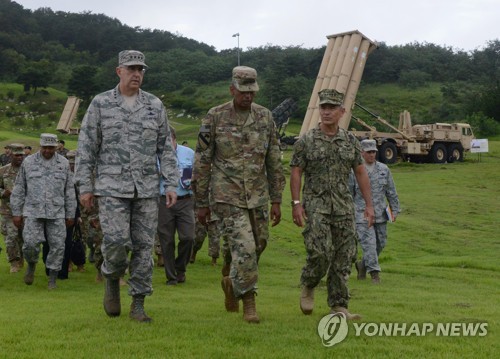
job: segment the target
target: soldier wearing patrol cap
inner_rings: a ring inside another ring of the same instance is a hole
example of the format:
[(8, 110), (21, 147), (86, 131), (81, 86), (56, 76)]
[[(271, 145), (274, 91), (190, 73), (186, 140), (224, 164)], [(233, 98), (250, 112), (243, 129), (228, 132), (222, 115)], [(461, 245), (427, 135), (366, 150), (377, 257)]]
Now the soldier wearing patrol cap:
[[(246, 66), (238, 66), (233, 69), (230, 90), (233, 100), (209, 110), (202, 122), (198, 138), (195, 161), (194, 178), (195, 199), (199, 221), (205, 226), (210, 219), (210, 205), (220, 220), (221, 234), (229, 244), (223, 254), (224, 258), (222, 286), (225, 296), (226, 311), (239, 312), (239, 299), (243, 300), (244, 318), (247, 322), (258, 323), (259, 319), (255, 306), (255, 296), (258, 278), (258, 259), (267, 245), (269, 217), (274, 227), (280, 222), (282, 193), (285, 183), (275, 125), (270, 111), (264, 107), (253, 103), (255, 94), (259, 89), (256, 70)], [(272, 206), (269, 214), (269, 202)]]
[(13, 224), (12, 217), (12, 213), (10, 205), (10, 198), (14, 185), (14, 183), (24, 158), (24, 145), (18, 143), (14, 143), (9, 145), (11, 152), (12, 162), (0, 168), (0, 199), (1, 197), (0, 213), (2, 216), (2, 227), (6, 245), (7, 258), (10, 264), (10, 273), (17, 273), (23, 267), (24, 261), (22, 251), (23, 240), (21, 231)]
[(10, 200), (12, 209), (13, 221), (17, 228), (23, 229), (23, 253), (28, 265), (23, 281), (28, 285), (32, 284), (34, 280), (35, 268), (39, 258), (40, 244), (46, 240), (50, 248), (45, 265), (49, 272), (49, 289), (55, 289), (57, 276), (62, 264), (65, 246), (66, 228), (73, 225), (76, 206), (76, 197), (68, 160), (62, 156), (56, 153), (57, 143), (57, 135), (42, 133), (40, 137), (40, 150), (35, 154), (27, 157), (21, 165)]
[[(120, 81), (115, 88), (94, 97), (83, 120), (79, 136), (75, 178), (80, 194), (80, 201), (85, 208), (90, 211), (97, 196), (100, 223), (103, 234), (102, 251), (104, 261), (101, 268), (105, 280), (104, 309), (108, 316), (119, 316), (121, 312), (119, 280), (128, 268), (130, 275), (128, 282), (132, 303), (129, 314), (130, 318), (142, 322), (152, 321), (144, 310), (144, 296), (152, 294), (153, 259), (152, 254), (155, 234), (157, 229), (160, 175), (165, 178), (166, 204), (169, 208), (176, 203), (176, 189), (179, 177), (175, 151), (172, 144), (165, 107), (157, 97), (140, 89), (147, 66), (144, 54), (135, 50), (124, 50), (119, 53), (116, 71)], [(161, 175), (157, 168), (157, 158), (161, 158)]]
[(387, 238), (387, 221), (395, 221), (400, 209), (398, 196), (391, 172), (387, 166), (380, 162), (376, 161), (377, 147), (376, 141), (371, 139), (366, 139), (361, 142), (362, 156), (364, 160), (364, 165), (367, 171), (370, 182), (371, 192), (375, 215), (374, 225), (369, 228), (366, 218), (364, 217), (365, 203), (361, 193), (360, 188), (356, 180), (352, 174), (350, 176), (349, 187), (353, 196), (355, 209), (356, 228), (363, 254), (362, 259), (355, 264), (358, 273), (357, 278), (362, 280), (366, 278), (367, 271), (372, 279), (372, 283), (376, 284), (380, 284), (380, 277), (379, 273), (381, 270), (378, 259), (379, 256), (386, 244)]
[[(291, 190), (293, 222), (300, 227), (306, 226), (303, 233), (307, 256), (305, 265), (302, 270), (301, 280), (302, 290), (299, 307), (306, 316), (312, 313), (314, 304), (314, 289), (319, 283), (322, 277), (327, 274), (328, 303), (332, 313), (342, 312), (348, 319), (360, 319), (359, 315), (348, 312), (349, 295), (347, 283), (353, 261), (356, 257), (356, 247), (357, 239), (354, 224), (354, 208), (351, 194), (348, 187), (349, 173), (353, 170), (366, 204), (364, 214), (367, 219), (367, 225), (371, 227), (374, 217), (369, 181), (362, 159), (360, 146), (357, 139), (339, 126), (339, 122), (345, 111), (343, 104), (344, 95), (333, 89), (326, 89), (319, 92), (320, 120), (318, 127), (312, 129), (302, 136), (294, 146), (294, 152), (290, 162), (291, 170), (290, 186)], [(302, 176), (304, 174), (304, 184), (301, 201), (300, 195)]]

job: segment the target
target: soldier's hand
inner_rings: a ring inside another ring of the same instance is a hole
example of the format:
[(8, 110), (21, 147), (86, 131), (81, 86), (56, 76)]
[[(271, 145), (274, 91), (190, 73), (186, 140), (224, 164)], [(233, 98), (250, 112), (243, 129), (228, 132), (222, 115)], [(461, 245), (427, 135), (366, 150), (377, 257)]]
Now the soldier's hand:
[(86, 210), (90, 210), (93, 207), (94, 203), (94, 197), (92, 193), (87, 193), (80, 195), (80, 202), (82, 205)]
[(281, 216), (280, 203), (272, 203), (271, 211), (272, 227), (273, 227), (280, 223), (281, 219)]
[(23, 226), (23, 217), (21, 216), (13, 216), (12, 218), (13, 224), (17, 227), (15, 228), (21, 229)]
[(10, 198), (11, 194), (11, 191), (9, 189), (5, 189), (3, 194), (3, 198)]
[(171, 208), (172, 206), (176, 204), (177, 200), (177, 196), (176, 192), (167, 192), (166, 195), (166, 206), (167, 208)]
[(67, 228), (73, 227), (74, 225), (74, 218), (66, 218), (65, 223)]
[(199, 207), (197, 210), (197, 214), (198, 220), (202, 225), (207, 226), (208, 221), (210, 221), (210, 211), (209, 207)]
[(368, 224), (368, 228), (369, 228), (374, 224), (375, 220), (374, 210), (373, 206), (369, 206), (367, 205), (364, 212), (365, 219), (367, 220)]
[(298, 204), (293, 206), (292, 211), (293, 221), (297, 226), (302, 227), (304, 226), (307, 219), (304, 208), (303, 208), (302, 204)]

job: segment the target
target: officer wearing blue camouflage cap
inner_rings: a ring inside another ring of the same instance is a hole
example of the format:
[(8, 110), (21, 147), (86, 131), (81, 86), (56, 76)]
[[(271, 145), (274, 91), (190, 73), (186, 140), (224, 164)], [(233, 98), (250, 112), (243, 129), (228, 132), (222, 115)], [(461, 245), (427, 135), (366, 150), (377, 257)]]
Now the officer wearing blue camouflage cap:
[[(339, 126), (339, 122), (345, 112), (343, 101), (345, 96), (334, 89), (325, 89), (319, 92), (319, 105), (320, 123), (301, 137), (294, 146), (294, 152), (290, 162), (291, 170), (290, 186), (291, 190), (293, 222), (300, 227), (305, 226), (303, 233), (307, 255), (306, 263), (302, 270), (301, 281), (302, 290), (300, 300), (300, 308), (305, 315), (312, 314), (314, 303), (314, 290), (324, 275), (327, 274), (327, 299), (332, 313), (342, 313), (348, 320), (359, 319), (359, 315), (348, 312), (349, 296), (347, 282), (356, 253), (357, 238), (354, 223), (354, 211), (353, 200), (348, 187), (349, 173), (353, 171), (359, 184), (362, 196), (366, 203), (364, 215), (367, 219), (367, 225), (371, 227), (374, 217), (374, 212), (371, 197), (369, 180), (362, 160), (360, 145), (357, 139)], [(302, 177), (304, 175), (304, 184), (301, 201), (300, 196)]]
[[(121, 312), (119, 280), (128, 268), (130, 275), (128, 282), (132, 302), (129, 317), (142, 323), (151, 321), (144, 311), (144, 296), (152, 294), (153, 257), (152, 253), (157, 224), (160, 175), (165, 178), (167, 208), (175, 204), (178, 175), (176, 155), (172, 144), (165, 107), (157, 97), (140, 89), (147, 68), (144, 53), (134, 50), (124, 50), (119, 53), (116, 71), (120, 82), (115, 88), (94, 97), (83, 120), (79, 136), (76, 163), (75, 181), (79, 188), (81, 204), (90, 211), (97, 197), (100, 222), (103, 234), (102, 253), (104, 260), (101, 269), (105, 281), (104, 310), (110, 317), (119, 316)], [(161, 160), (161, 172), (157, 167), (157, 158)]]
[(10, 200), (14, 225), (23, 231), (23, 253), (28, 265), (23, 281), (29, 286), (33, 283), (35, 275), (35, 268), (39, 258), (40, 244), (46, 240), (50, 248), (45, 265), (49, 272), (49, 278), (48, 289), (55, 289), (57, 276), (62, 267), (65, 245), (66, 227), (73, 227), (77, 203), (72, 176), (68, 160), (56, 152), (58, 143), (56, 134), (42, 133), (40, 137), (40, 151), (27, 157), (22, 163)]

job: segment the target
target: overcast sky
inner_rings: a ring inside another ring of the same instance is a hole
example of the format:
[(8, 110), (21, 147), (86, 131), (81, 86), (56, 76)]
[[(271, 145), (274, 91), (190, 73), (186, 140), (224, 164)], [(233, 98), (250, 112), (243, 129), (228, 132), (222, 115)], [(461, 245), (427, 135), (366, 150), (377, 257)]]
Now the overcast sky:
[[(268, 45), (291, 46), (301, 46), (307, 48), (316, 48), (326, 45), (328, 35), (354, 30), (358, 30), (371, 40), (391, 45), (402, 45), (413, 42), (425, 42), (467, 51), (484, 48), (488, 41), (500, 38), (500, 0), (299, 0), (256, 0), (246, 1), (224, 0), (142, 0), (138, 1), (124, 0), (119, 1), (97, 0), (15, 0), (25, 8), (34, 10), (45, 6), (53, 10), (78, 13), (86, 11), (119, 19), (122, 23), (134, 27), (164, 30), (214, 46), (218, 50), (234, 48), (238, 45), (243, 49)], [(237, 32), (241, 36), (233, 37)]]

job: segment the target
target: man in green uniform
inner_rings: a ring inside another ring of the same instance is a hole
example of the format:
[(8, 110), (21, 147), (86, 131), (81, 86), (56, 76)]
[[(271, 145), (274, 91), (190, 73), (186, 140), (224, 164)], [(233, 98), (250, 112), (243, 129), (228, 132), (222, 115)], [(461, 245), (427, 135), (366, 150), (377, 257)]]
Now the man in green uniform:
[(275, 125), (269, 110), (253, 102), (255, 94), (259, 89), (256, 79), (258, 74), (254, 68), (239, 66), (233, 69), (232, 83), (230, 87), (233, 100), (209, 110), (202, 122), (197, 143), (194, 172), (194, 187), (198, 218), (202, 225), (206, 225), (210, 218), (210, 206), (220, 220), (221, 235), (227, 240), (229, 251), (224, 252), (224, 258), (222, 286), (225, 294), (226, 311), (239, 312), (239, 298), (243, 300), (244, 320), (251, 323), (259, 323), (255, 307), (255, 296), (258, 278), (258, 258), (267, 245), (269, 214), (269, 201), (271, 205), (272, 226), (279, 224), (281, 217), (280, 205), (285, 182)]
[[(290, 182), (294, 223), (300, 227), (305, 226), (303, 233), (307, 254), (306, 263), (302, 271), (301, 279), (302, 291), (300, 305), (302, 312), (307, 315), (312, 313), (314, 301), (314, 289), (327, 272), (328, 303), (333, 313), (341, 312), (349, 319), (359, 319), (360, 315), (348, 313), (349, 296), (347, 281), (351, 271), (352, 264), (356, 257), (357, 238), (355, 229), (353, 200), (348, 187), (349, 173), (353, 170), (366, 203), (365, 216), (370, 227), (373, 223), (374, 211), (371, 199), (370, 184), (365, 168), (362, 164), (361, 150), (358, 140), (351, 134), (339, 127), (339, 122), (345, 111), (343, 104), (343, 95), (334, 90), (326, 89), (319, 93), (320, 117), (321, 121), (317, 128), (311, 129), (296, 142), (291, 162), (291, 178)], [(304, 175), (303, 198), (300, 202), (300, 192), (302, 175)]]

